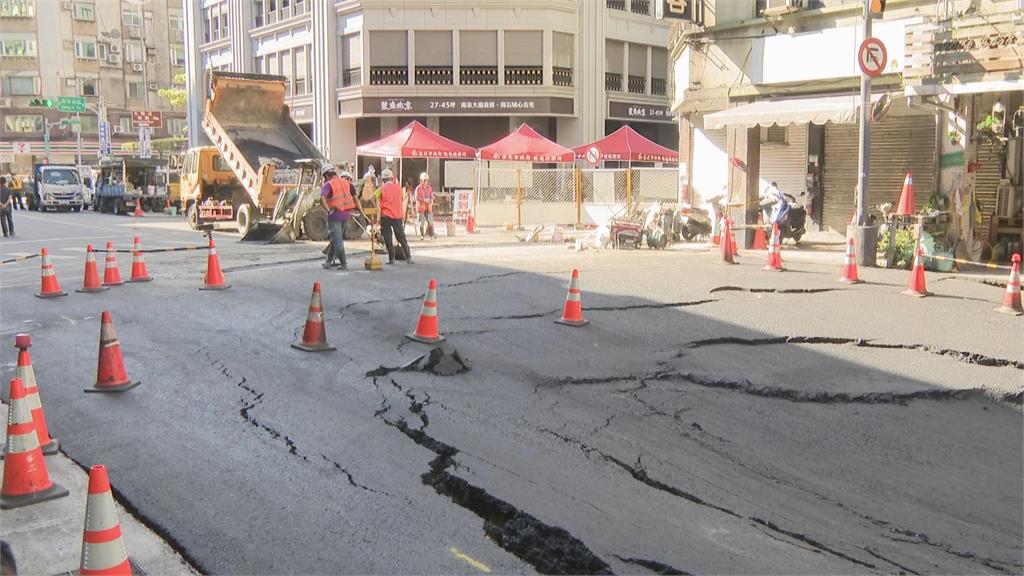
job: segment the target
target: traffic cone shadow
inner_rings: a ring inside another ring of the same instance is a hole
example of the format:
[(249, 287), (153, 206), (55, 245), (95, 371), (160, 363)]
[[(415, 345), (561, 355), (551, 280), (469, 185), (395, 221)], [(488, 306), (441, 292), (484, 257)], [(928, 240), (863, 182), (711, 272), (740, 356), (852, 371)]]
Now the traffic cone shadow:
[(83, 286), (75, 292), (89, 293), (99, 292), (109, 290), (109, 287), (101, 284), (93, 247), (90, 243), (87, 248), (83, 282)]
[(581, 293), (579, 277), (579, 273), (577, 269), (573, 269), (570, 284), (565, 301), (561, 318), (555, 320), (556, 323), (576, 327), (587, 325), (589, 321), (584, 319), (582, 311), (581, 300)]
[(9, 509), (30, 505), (69, 495), (69, 491), (51, 480), (40, 446), (23, 381), (19, 378), (15, 378), (10, 381), (8, 420), (2, 488), (0, 486), (0, 508)]
[(40, 298), (53, 298), (67, 295), (67, 292), (62, 290), (56, 275), (54, 267), (51, 261), (46, 248), (41, 249), (40, 257), (41, 259), (41, 287), (40, 292), (34, 295)]
[(429, 344), (436, 344), (444, 341), (445, 337), (439, 333), (437, 313), (437, 296), (436, 292), (437, 284), (435, 279), (430, 279), (427, 291), (424, 298), (416, 328), (414, 332), (406, 335), (406, 337), (414, 341)]
[(103, 311), (101, 317), (101, 325), (97, 373), (97, 379), (94, 387), (85, 389), (87, 393), (96, 392), (111, 393), (127, 391), (141, 383), (140, 381), (133, 381), (128, 378), (124, 364), (121, 349), (112, 322), (112, 317), (110, 311)]
[(330, 351), (336, 348), (327, 344), (326, 337), (320, 282), (314, 282), (310, 304), (301, 342), (292, 344), (292, 347), (309, 352)]

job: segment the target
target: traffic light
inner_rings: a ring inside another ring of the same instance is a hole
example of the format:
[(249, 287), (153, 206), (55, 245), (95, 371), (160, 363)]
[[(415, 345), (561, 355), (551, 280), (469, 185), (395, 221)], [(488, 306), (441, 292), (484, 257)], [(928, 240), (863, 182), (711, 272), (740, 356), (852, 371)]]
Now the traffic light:
[(870, 9), (872, 16), (881, 16), (885, 10), (886, 0), (871, 0)]
[(54, 108), (55, 104), (55, 100), (50, 98), (37, 98), (29, 100), (29, 107)]

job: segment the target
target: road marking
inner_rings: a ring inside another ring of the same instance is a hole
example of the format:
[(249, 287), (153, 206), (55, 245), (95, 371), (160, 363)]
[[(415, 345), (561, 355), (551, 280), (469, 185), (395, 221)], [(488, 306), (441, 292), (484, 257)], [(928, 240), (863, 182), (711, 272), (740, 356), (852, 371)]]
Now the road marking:
[(53, 243), (64, 241), (79, 240), (103, 240), (109, 238), (109, 234), (105, 236), (75, 237), (51, 238), (32, 240), (4, 241), (4, 245), (15, 244), (38, 243), (38, 244)]
[(463, 561), (483, 573), (490, 573), (491, 569), (485, 564), (463, 553), (454, 547), (450, 547), (449, 550), (456, 558)]

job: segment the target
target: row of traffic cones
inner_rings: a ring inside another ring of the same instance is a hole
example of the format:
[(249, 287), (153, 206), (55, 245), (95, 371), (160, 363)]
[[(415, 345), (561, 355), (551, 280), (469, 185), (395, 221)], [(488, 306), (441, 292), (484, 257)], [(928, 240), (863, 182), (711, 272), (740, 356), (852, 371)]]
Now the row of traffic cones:
[[(19, 358), (19, 375), (10, 381), (7, 441), (4, 450), (5, 460), (2, 484), (0, 488), (0, 508), (9, 509), (26, 506), (68, 496), (68, 490), (50, 478), (44, 455), (57, 452), (47, 452), (45, 447), (57, 443), (53, 439), (47, 444), (41, 444), (43, 438), (47, 438), (44, 418), (40, 424), (37, 417), (35, 382), (25, 382), (21, 376), (21, 352)], [(116, 513), (106, 466), (96, 465), (90, 468), (79, 570), (81, 575), (132, 575), (132, 570)], [(22, 350), (27, 356), (27, 347)]]
[[(85, 293), (93, 293), (107, 290), (112, 286), (117, 286), (125, 283), (121, 276), (112, 242), (108, 241), (106, 245), (106, 255), (103, 277), (101, 281), (93, 247), (87, 244), (83, 282), (82, 287), (75, 291)], [(61, 287), (46, 247), (41, 249), (41, 287), (36, 296), (40, 298), (51, 298), (68, 295)], [(204, 284), (201, 290), (222, 290), (231, 287), (225, 281), (220, 265), (212, 235), (209, 240), (207, 271), (204, 276)], [(149, 274), (142, 250), (141, 238), (135, 235), (133, 243), (131, 276), (127, 282), (148, 282), (154, 280)]]

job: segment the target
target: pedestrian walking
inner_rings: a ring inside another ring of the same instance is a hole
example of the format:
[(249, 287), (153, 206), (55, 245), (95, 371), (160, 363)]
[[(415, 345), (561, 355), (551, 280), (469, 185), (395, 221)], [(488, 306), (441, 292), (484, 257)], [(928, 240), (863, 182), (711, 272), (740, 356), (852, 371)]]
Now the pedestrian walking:
[(381, 174), (384, 183), (377, 193), (380, 200), (380, 219), (382, 233), (389, 257), (388, 264), (394, 264), (396, 256), (395, 245), (392, 236), (394, 235), (404, 253), (406, 264), (413, 264), (412, 258), (404, 228), (403, 190), (399, 183), (395, 181), (393, 172), (389, 169), (384, 169)]
[(344, 231), (352, 211), (357, 208), (352, 194), (351, 175), (347, 172), (342, 172), (342, 177), (338, 176), (335, 167), (325, 163), (321, 169), (324, 181), (321, 191), (321, 200), (324, 207), (329, 212), (327, 217), (330, 240), (325, 262), (321, 266), (326, 269), (335, 266), (343, 270), (347, 268), (347, 264), (344, 243)]
[(13, 190), (9, 187), (7, 177), (0, 175), (0, 226), (2, 229), (3, 237), (15, 237), (12, 213), (13, 212), (14, 200)]
[(415, 194), (416, 200), (416, 207), (419, 218), (419, 231), (420, 239), (423, 240), (425, 235), (429, 235), (432, 239), (436, 239), (433, 218), (433, 212), (434, 192), (430, 184), (429, 175), (425, 172), (420, 175), (420, 183), (416, 188)]

